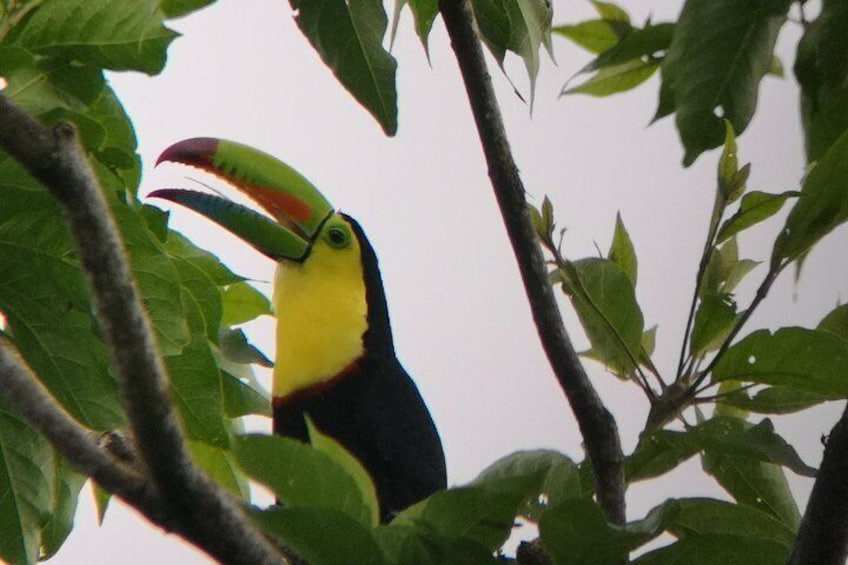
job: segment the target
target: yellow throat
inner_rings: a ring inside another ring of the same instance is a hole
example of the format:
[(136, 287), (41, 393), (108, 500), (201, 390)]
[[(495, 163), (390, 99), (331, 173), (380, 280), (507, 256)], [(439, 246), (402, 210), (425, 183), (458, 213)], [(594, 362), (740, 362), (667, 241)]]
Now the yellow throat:
[[(367, 328), (367, 304), (359, 244), (350, 227), (344, 219), (337, 215), (329, 219), (313, 245), (309, 256), (301, 263), (283, 261), (278, 264), (275, 276), (273, 300), (277, 318), (276, 335), (276, 361), (273, 375), (272, 396), (278, 398), (333, 378), (363, 354), (363, 335)], [(348, 239), (342, 247), (328, 236), (331, 230), (345, 229)]]

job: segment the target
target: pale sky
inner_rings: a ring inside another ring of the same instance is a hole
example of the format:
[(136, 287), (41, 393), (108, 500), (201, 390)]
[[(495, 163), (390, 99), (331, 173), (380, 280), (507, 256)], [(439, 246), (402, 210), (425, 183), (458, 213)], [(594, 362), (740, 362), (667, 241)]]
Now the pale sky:
[[(160, 76), (111, 75), (112, 82), (135, 124), (145, 167), (141, 193), (168, 186), (192, 186), (187, 177), (209, 181), (203, 174), (173, 164), (151, 169), (158, 152), (177, 140), (197, 136), (216, 136), (245, 142), (282, 158), (314, 182), (336, 206), (360, 219), (380, 258), (398, 354), (423, 393), (443, 438), (451, 485), (464, 484), (497, 458), (519, 449), (556, 448), (581, 461), (581, 437), (539, 346), (510, 248), (498, 214), (458, 71), (440, 20), (430, 38), (430, 65), (412, 29), (409, 12), (404, 14), (393, 54), (399, 59), (399, 133), (386, 139), (376, 122), (339, 85), (297, 29), (285, 0), (223, 1), (172, 25), (184, 35), (171, 46), (167, 68)], [(688, 170), (681, 169), (682, 149), (670, 118), (647, 128), (656, 107), (658, 83), (656, 76), (633, 92), (604, 99), (575, 96), (556, 98), (564, 81), (589, 60), (590, 56), (555, 36), (556, 66), (544, 58), (533, 116), (494, 65), (492, 69), (510, 138), (529, 196), (538, 203), (546, 193), (552, 199), (559, 224), (568, 228), (563, 249), (570, 259), (592, 256), (608, 249), (617, 211), (621, 212), (639, 256), (638, 296), (648, 327), (659, 324), (656, 364), (668, 376), (676, 366), (681, 337), (713, 196), (717, 152), (706, 153)], [(804, 166), (797, 87), (790, 73), (800, 27), (788, 24), (777, 49), (790, 75), (784, 81), (769, 76), (762, 84), (757, 116), (739, 141), (740, 159), (753, 162), (750, 188), (775, 192), (797, 188)], [(53, 562), (59, 564), (209, 563), (204, 555), (146, 524), (137, 514), (113, 503), (103, 527), (97, 527), (88, 491), (83, 492), (75, 531)], [(848, 269), (843, 258), (847, 232), (841, 228), (810, 254), (798, 285), (787, 271), (746, 330), (783, 325), (815, 325), (848, 291)], [(173, 214), (173, 224), (202, 246), (212, 249), (236, 272), (268, 282), (274, 269), (272, 263), (212, 224), (180, 211)], [(694, 460), (660, 480), (630, 488), (628, 516), (636, 520), (669, 495), (724, 495)], [(621, 383), (596, 364), (587, 363), (590, 375), (616, 417), (626, 453), (634, 448), (649, 405), (635, 386)], [(818, 465), (822, 448), (819, 438), (834, 425), (842, 406), (834, 403), (799, 416), (777, 419), (777, 427), (810, 465)], [(629, 0), (625, 2), (635, 22), (673, 20), (682, 3)], [(777, 225), (741, 235), (741, 256), (764, 261)], [(593, 16), (588, 2), (556, 0), (554, 23), (573, 23)], [(249, 328), (256, 343), (272, 356), (272, 321), (267, 319)], [(588, 345), (566, 302), (562, 301), (568, 328), (579, 350)], [(738, 304), (746, 305), (763, 274), (759, 269), (738, 291)], [(526, 89), (526, 77), (519, 62), (508, 61), (514, 82)], [(792, 486), (805, 500), (811, 483), (788, 473)]]

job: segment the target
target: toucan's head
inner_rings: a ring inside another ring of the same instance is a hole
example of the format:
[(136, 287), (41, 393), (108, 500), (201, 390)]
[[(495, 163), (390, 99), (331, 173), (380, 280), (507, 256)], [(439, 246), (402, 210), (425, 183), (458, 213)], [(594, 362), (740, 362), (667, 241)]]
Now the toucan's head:
[(259, 205), (268, 215), (214, 195), (183, 189), (162, 189), (151, 192), (148, 196), (170, 200), (189, 208), (216, 222), (279, 264), (274, 283), (274, 302), (277, 313), (277, 366), (275, 370), (274, 396), (284, 396), (332, 378), (358, 362), (366, 351), (393, 352), (387, 312), (376, 257), (362, 230), (352, 218), (335, 210), (318, 189), (291, 167), (264, 152), (235, 142), (210, 138), (193, 138), (173, 144), (162, 153), (157, 162), (169, 161), (194, 166), (224, 179)]

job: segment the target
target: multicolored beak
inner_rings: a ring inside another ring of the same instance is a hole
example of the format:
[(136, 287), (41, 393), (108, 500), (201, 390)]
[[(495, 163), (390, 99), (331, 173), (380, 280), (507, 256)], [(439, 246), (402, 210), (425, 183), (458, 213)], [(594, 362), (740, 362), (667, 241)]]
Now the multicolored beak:
[(333, 207), (314, 185), (292, 168), (269, 154), (236, 142), (211, 138), (193, 138), (178, 142), (165, 149), (158, 159), (157, 164), (167, 161), (191, 165), (226, 180), (264, 209), (276, 222), (251, 209), (226, 199), (206, 193), (182, 189), (162, 189), (151, 192), (149, 196), (173, 201), (206, 216), (250, 244), (259, 251), (273, 259), (303, 260), (322, 224), (333, 212)]

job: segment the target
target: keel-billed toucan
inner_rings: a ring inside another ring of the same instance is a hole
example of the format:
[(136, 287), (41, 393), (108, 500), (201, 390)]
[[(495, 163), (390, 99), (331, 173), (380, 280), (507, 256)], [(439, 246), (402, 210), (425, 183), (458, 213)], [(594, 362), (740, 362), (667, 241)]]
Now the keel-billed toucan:
[(149, 194), (181, 204), (217, 222), (278, 263), (273, 286), (273, 301), (277, 317), (275, 366), (272, 385), (274, 433), (308, 441), (305, 415), (322, 432), (333, 437), (359, 459), (374, 480), (383, 522), (398, 511), (446, 486), (445, 462), (439, 435), (417, 388), (396, 357), (383, 287), (375, 253), (359, 224), (348, 215), (335, 211), (325, 197), (299, 173), (270, 155), (238, 143), (210, 138), (197, 138), (180, 141), (166, 149), (156, 162), (169, 161), (192, 165), (227, 180), (268, 212), (267, 216), (223, 198), (204, 193), (180, 189), (160, 189)]

